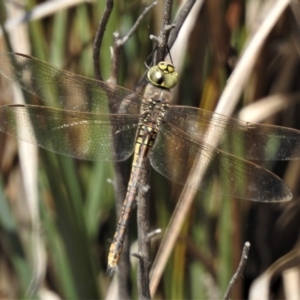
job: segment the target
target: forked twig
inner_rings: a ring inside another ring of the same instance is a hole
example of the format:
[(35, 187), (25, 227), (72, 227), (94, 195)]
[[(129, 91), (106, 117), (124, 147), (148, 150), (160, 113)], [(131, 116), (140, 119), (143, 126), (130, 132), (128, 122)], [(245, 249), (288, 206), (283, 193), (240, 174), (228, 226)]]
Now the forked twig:
[(139, 26), (144, 17), (148, 14), (147, 13), (157, 5), (157, 1), (154, 1), (154, 2), (144, 9), (144, 10), (138, 18), (135, 23), (126, 35), (122, 38), (118, 40), (117, 45), (119, 47), (125, 44), (129, 38), (133, 35)]
[(149, 11), (155, 7), (157, 3), (157, 1), (155, 1), (147, 7), (144, 10), (138, 18), (135, 23), (126, 35), (122, 38), (119, 37), (119, 33), (117, 32), (114, 33), (114, 43), (112, 51), (112, 65), (110, 78), (110, 82), (114, 82), (117, 77), (117, 73), (119, 68), (119, 64), (120, 50), (123, 46), (134, 33), (135, 33), (142, 21)]
[(168, 45), (169, 49), (171, 49), (174, 43), (185, 20), (188, 15), (193, 7), (196, 1), (197, 0), (187, 0), (182, 7), (179, 13), (175, 19), (174, 22), (176, 26), (174, 28), (171, 32), (169, 36)]

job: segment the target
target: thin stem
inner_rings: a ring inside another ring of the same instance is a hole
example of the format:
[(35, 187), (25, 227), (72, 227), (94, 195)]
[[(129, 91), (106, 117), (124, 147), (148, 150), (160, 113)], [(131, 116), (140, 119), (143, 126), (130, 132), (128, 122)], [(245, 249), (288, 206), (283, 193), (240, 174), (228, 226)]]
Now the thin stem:
[(190, 12), (196, 1), (197, 0), (187, 0), (181, 9), (179, 13), (175, 19), (174, 24), (175, 22), (175, 26), (174, 28), (171, 32), (169, 37), (168, 44), (169, 49), (171, 49), (175, 41), (176, 40), (180, 30), (186, 18)]
[(248, 258), (248, 256), (250, 248), (250, 243), (248, 242), (247, 241), (244, 245), (244, 246), (240, 262), (238, 268), (236, 272), (231, 279), (225, 294), (224, 296), (224, 300), (228, 300), (230, 299), (230, 295), (232, 291), (233, 287), (238, 279), (241, 277), (242, 277)]
[(121, 46), (127, 42), (127, 41), (135, 32), (144, 18), (150, 10), (154, 8), (157, 4), (157, 0), (150, 5), (144, 9), (144, 10), (136, 21), (132, 28), (131, 29), (127, 34), (127, 35), (123, 37), (123, 38), (118, 41), (118, 47)]
[(96, 34), (94, 42), (93, 50), (93, 54), (94, 68), (95, 78), (99, 80), (103, 80), (103, 79), (100, 68), (100, 61), (99, 63), (101, 46), (103, 39), (104, 33), (112, 11), (114, 5), (114, 1), (112, 0), (107, 0), (105, 10), (99, 24)]
[(150, 226), (149, 213), (149, 186), (144, 184), (148, 182), (150, 177), (148, 172), (149, 168), (149, 161), (146, 161), (143, 167), (146, 171), (143, 175), (140, 182), (144, 185), (139, 185), (138, 206), (137, 218), (138, 228), (138, 250), (140, 257), (139, 257), (138, 280), (138, 299), (142, 299), (146, 300), (151, 299), (149, 286), (150, 284), (149, 274), (150, 264), (150, 240), (147, 238), (148, 236)]
[(165, 0), (164, 10), (163, 19), (163, 26), (159, 36), (157, 40), (158, 41), (156, 57), (154, 63), (156, 64), (164, 59), (167, 52), (167, 46), (170, 30), (174, 27), (171, 25), (170, 27), (170, 23), (172, 8), (173, 0)]
[(155, 7), (157, 3), (157, 0), (150, 5), (144, 9), (144, 10), (136, 21), (132, 28), (129, 31), (123, 38), (119, 38), (119, 33), (117, 32), (114, 33), (114, 41), (112, 57), (112, 68), (110, 77), (109, 81), (114, 83), (116, 82), (117, 74), (119, 67), (120, 55), (120, 51), (123, 46), (134, 33), (135, 33), (142, 21), (145, 17), (149, 11)]

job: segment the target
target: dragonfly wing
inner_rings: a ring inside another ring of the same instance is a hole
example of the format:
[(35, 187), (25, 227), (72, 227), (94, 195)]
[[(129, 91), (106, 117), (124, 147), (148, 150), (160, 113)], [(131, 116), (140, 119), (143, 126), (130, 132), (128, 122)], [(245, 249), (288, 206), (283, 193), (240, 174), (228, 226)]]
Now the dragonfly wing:
[(250, 162), (231, 155), (212, 147), (208, 144), (199, 141), (195, 142), (184, 132), (167, 123), (163, 122), (150, 155), (150, 162), (154, 169), (171, 180), (195, 189), (210, 192), (214, 194), (233, 196), (239, 198), (263, 202), (271, 202), (288, 200), (292, 197), (291, 193), (282, 180), (272, 173)]
[(81, 76), (66, 71), (60, 70), (36, 58), (21, 54), (11, 53), (0, 53), (0, 73), (18, 85), (23, 89), (31, 93), (44, 102), (39, 105), (48, 106), (67, 110), (91, 112), (96, 113), (119, 113), (135, 114), (139, 113), (143, 97), (131, 91), (115, 85)]
[(202, 143), (201, 142), (209, 128), (209, 138), (207, 142), (211, 142), (213, 146), (216, 139), (219, 140), (218, 148), (224, 151), (243, 158), (255, 160), (283, 160), (300, 159), (300, 131), (289, 128), (260, 124), (255, 124), (232, 118), (208, 111), (191, 107), (181, 106), (171, 106), (164, 117), (166, 121), (189, 135), (192, 140)]
[(11, 135), (21, 140), (38, 145), (43, 148), (61, 154), (87, 160), (118, 161), (122, 161), (128, 158), (132, 154), (133, 150), (139, 115), (105, 114), (84, 113), (70, 111), (47, 107), (30, 105), (4, 105), (0, 107), (0, 131)]

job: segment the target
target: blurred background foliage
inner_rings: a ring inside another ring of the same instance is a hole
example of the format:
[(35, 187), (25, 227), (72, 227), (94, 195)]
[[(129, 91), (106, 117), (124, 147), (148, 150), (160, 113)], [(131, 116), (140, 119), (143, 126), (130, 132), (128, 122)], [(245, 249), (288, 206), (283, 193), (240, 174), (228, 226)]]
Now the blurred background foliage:
[[(0, 297), (4, 299), (21, 298), (31, 294), (40, 299), (85, 299), (110, 298), (114, 281), (105, 275), (108, 251), (116, 226), (116, 222), (113, 187), (109, 180), (114, 178), (113, 166), (108, 163), (83, 161), (61, 156), (39, 149), (37, 154), (29, 146), (21, 155), (18, 149), (21, 143), (0, 132), (0, 156), (1, 166), (0, 189)], [(198, 193), (155, 295), (156, 299), (216, 299), (222, 297), (239, 262), (243, 244), (248, 240), (252, 246), (243, 278), (239, 280), (233, 291), (233, 299), (247, 298), (252, 282), (264, 273), (271, 278), (266, 286), (271, 298), (288, 298), (288, 291), (295, 295), (299, 281), (299, 251), (290, 252), (297, 244), (299, 233), (300, 208), (299, 203), (299, 162), (263, 162), (262, 165), (283, 178), (295, 195), (291, 202), (276, 204), (257, 203), (202, 193)], [(186, 33), (186, 43), (174, 46), (173, 60), (180, 73), (179, 85), (174, 92), (174, 102), (183, 105), (190, 105), (210, 110), (214, 109), (241, 51), (246, 47), (245, 43), (271, 9), (276, 1), (254, 1), (232, 0), (219, 2), (208, 0), (198, 2), (191, 29)], [(29, 54), (56, 66), (84, 76), (93, 77), (92, 47), (95, 34), (105, 6), (105, 1), (65, 1), (68, 5), (62, 7), (63, 1), (19, 1), (1, 0), (0, 5), (0, 17), (5, 30), (0, 38), (0, 52), (10, 51), (5, 36), (9, 39), (14, 51)], [(258, 104), (250, 112), (254, 116), (264, 114), (263, 122), (300, 129), (299, 106), (300, 86), (299, 77), (299, 21), (300, 14), (298, 3), (294, 2), (282, 15), (266, 41), (252, 70), (250, 78), (236, 110), (236, 115), (252, 103)], [(153, 49), (149, 34), (159, 35), (163, 10), (163, 1), (159, 1), (156, 7), (143, 20), (137, 31), (122, 49), (118, 84), (132, 90), (145, 69), (144, 63)], [(118, 31), (122, 37), (128, 32), (149, 1), (116, 1), (104, 38), (100, 58), (101, 69), (106, 80), (110, 73), (110, 50), (113, 40), (113, 32)], [(166, 229), (182, 187), (169, 181), (153, 171), (151, 182), (151, 228)], [(5, 104), (14, 102), (10, 83), (0, 77), (0, 103)], [(276, 269), (276, 262), (282, 257), (289, 262), (293, 272), (288, 274)], [(20, 23), (15, 21), (30, 12), (35, 12), (44, 7), (47, 13), (29, 21), (25, 19)], [(135, 212), (129, 226), (131, 242), (136, 240)], [(157, 237), (152, 244), (154, 258), (161, 237)], [(175, 16), (180, 6), (181, 1), (174, 1), (173, 11)], [(56, 2), (54, 9), (44, 6), (51, 2)], [(279, 108), (273, 109), (275, 101), (279, 101)], [(34, 161), (37, 157), (36, 176)], [(130, 160), (127, 165), (129, 174)], [(273, 264), (272, 272), (268, 269)]]

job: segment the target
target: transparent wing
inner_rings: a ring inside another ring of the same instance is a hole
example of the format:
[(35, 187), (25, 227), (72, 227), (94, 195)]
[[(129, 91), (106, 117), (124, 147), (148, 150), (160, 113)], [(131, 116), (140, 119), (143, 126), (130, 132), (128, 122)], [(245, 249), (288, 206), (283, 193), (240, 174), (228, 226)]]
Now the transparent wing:
[[(47, 107), (30, 105), (9, 105), (7, 106), (0, 106), (0, 131), (4, 132), (24, 141), (38, 145), (43, 148), (61, 154), (87, 160), (120, 161), (127, 159), (133, 151), (135, 136), (139, 119), (139, 115), (105, 114), (98, 114), (82, 112), (77, 112)], [(116, 153), (113, 149), (117, 149)]]
[(251, 123), (228, 117), (205, 110), (183, 106), (171, 106), (164, 117), (165, 121), (178, 128), (189, 135), (191, 139), (198, 143), (202, 141), (206, 131), (210, 125), (211, 134), (210, 136), (212, 141), (221, 135), (220, 143), (218, 144), (218, 148), (224, 151), (243, 158), (255, 160), (288, 160), (300, 158), (300, 131), (283, 127)]
[(154, 169), (171, 180), (189, 187), (221, 195), (227, 195), (239, 198), (263, 202), (271, 202), (289, 200), (293, 196), (282, 180), (272, 173), (252, 163), (211, 147), (211, 146), (200, 141), (196, 142), (191, 140), (189, 135), (167, 123), (162, 123), (153, 148), (150, 155), (150, 162)]
[(143, 98), (142, 96), (118, 86), (104, 82), (91, 79), (58, 69), (42, 61), (32, 57), (21, 54), (11, 53), (0, 53), (0, 73), (17, 84), (23, 89), (31, 93), (43, 101), (42, 105), (68, 110), (98, 113), (119, 113), (135, 114), (139, 113)]

